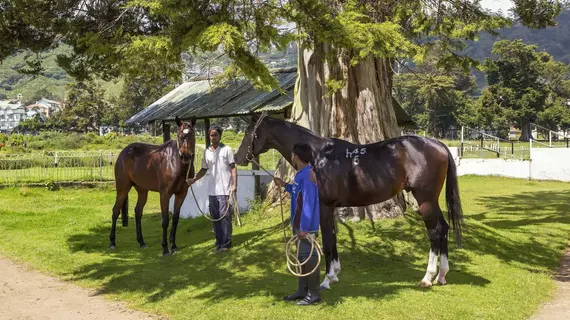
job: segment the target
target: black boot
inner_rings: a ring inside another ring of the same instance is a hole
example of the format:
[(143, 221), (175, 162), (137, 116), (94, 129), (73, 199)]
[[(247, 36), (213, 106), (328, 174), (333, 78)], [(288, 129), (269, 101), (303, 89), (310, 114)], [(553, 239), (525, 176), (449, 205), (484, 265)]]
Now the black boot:
[[(300, 301), (296, 304), (300, 306), (311, 305), (320, 302), (321, 300), (319, 289), (320, 283), (320, 265), (311, 275), (307, 276), (308, 294)], [(318, 260), (316, 256), (312, 256), (310, 260), (307, 264), (303, 266), (303, 273), (309, 272), (313, 270), (317, 264)]]
[(299, 277), (298, 280), (298, 288), (296, 292), (290, 295), (283, 297), (283, 300), (289, 301), (296, 300), (304, 298), (307, 294), (308, 292), (307, 277)]

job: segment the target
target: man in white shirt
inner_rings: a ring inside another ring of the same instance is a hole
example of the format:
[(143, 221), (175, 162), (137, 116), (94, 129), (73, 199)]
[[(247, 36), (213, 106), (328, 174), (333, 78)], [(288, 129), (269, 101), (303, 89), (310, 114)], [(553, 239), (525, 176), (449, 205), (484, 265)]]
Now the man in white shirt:
[(205, 151), (202, 161), (202, 169), (197, 173), (195, 177), (187, 181), (190, 186), (204, 176), (209, 169), (211, 176), (208, 189), (209, 195), (209, 209), (211, 217), (215, 220), (225, 214), (225, 217), (219, 221), (213, 222), (216, 241), (216, 251), (225, 251), (231, 248), (232, 242), (231, 243), (232, 230), (231, 213), (229, 205), (229, 196), (237, 190), (237, 171), (234, 160), (234, 155), (231, 147), (224, 145), (221, 141), (222, 129), (218, 126), (212, 126), (209, 130), (209, 135), (211, 144)]

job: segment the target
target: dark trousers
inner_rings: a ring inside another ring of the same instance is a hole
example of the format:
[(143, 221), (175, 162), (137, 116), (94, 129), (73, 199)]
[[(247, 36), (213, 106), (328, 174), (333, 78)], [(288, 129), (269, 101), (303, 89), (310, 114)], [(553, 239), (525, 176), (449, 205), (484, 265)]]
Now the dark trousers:
[(231, 248), (232, 225), (231, 216), (231, 208), (229, 208), (229, 196), (223, 195), (218, 196), (209, 196), (209, 208), (210, 214), (213, 219), (219, 219), (225, 212), (226, 216), (220, 221), (213, 222), (213, 230), (215, 235), (216, 241), (216, 249), (227, 248)]
[[(298, 254), (298, 258), (301, 263), (308, 259), (310, 254), (311, 254), (311, 243), (306, 239), (301, 239), (298, 245), (297, 250)], [(315, 247), (311, 256), (317, 258), (317, 250)], [(317, 236), (317, 233), (313, 233), (314, 236)]]

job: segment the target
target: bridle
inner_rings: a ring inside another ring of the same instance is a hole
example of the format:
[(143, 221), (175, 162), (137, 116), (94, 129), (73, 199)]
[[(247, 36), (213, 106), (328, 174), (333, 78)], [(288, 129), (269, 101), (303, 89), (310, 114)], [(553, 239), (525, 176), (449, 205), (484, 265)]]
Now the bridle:
[[(179, 154), (179, 157), (182, 158), (182, 153), (180, 147), (179, 138), (177, 135), (176, 143), (177, 141), (177, 146)], [(192, 154), (192, 159), (194, 156), (194, 154)], [(194, 130), (193, 128), (191, 129), (187, 129), (190, 130)]]
[(257, 121), (251, 133), (251, 137), (249, 146), (248, 147), (248, 151), (245, 158), (250, 162), (254, 160), (253, 148), (254, 142), (254, 141), (257, 137), (257, 130), (261, 123), (263, 119), (267, 116), (267, 112), (263, 112)]

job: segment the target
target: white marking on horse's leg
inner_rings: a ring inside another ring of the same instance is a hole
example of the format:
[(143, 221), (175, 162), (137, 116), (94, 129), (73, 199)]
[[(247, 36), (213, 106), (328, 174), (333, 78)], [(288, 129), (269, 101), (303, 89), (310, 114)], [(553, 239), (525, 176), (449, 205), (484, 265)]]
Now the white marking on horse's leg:
[(336, 276), (334, 269), (334, 262), (331, 262), (330, 266), (329, 271), (325, 276), (333, 282), (338, 282), (338, 278)]
[(445, 285), (446, 281), (445, 277), (449, 269), (448, 259), (447, 255), (443, 254), (441, 254), (440, 259), (440, 266), (439, 273), (437, 277), (437, 283), (441, 285)]
[(341, 269), (341, 265), (339, 259), (334, 259), (332, 262), (332, 267), (335, 272), (336, 275), (338, 275), (338, 273), (339, 273)]
[(332, 282), (338, 282), (338, 275), (341, 269), (340, 262), (339, 260), (334, 259), (333, 261), (332, 259), (330, 271), (327, 277), (329, 277)]
[(335, 274), (334, 271), (333, 265), (333, 261), (331, 261), (329, 271), (325, 276), (325, 277), (321, 285), (321, 288), (324, 289), (330, 289), (330, 282), (333, 281), (338, 281), (338, 279)]
[(432, 285), (432, 282), (435, 275), (437, 271), (437, 264), (438, 256), (431, 249), (430, 251), (428, 260), (428, 264), (425, 276), (424, 277), (421, 281), (420, 286), (423, 287), (428, 287)]
[(323, 289), (328, 289), (326, 290), (330, 289), (330, 281), (328, 277), (325, 277), (324, 281), (321, 283), (320, 288)]

